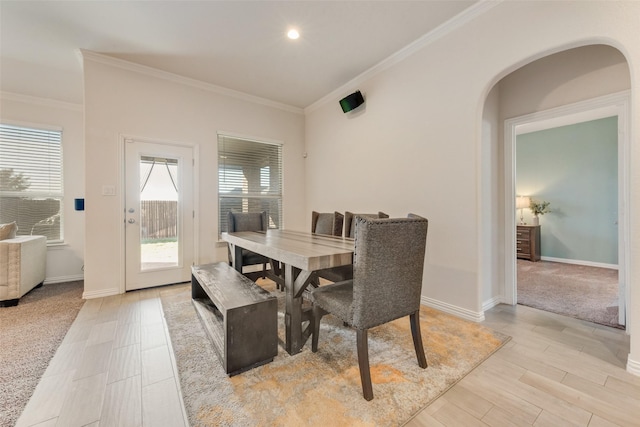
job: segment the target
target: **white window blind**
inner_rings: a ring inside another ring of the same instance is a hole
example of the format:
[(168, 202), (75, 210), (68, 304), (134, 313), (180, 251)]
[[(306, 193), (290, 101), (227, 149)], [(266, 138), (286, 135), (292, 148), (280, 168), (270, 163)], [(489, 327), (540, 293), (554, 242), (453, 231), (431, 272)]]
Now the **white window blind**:
[(257, 212), (266, 211), (269, 219), (269, 228), (280, 228), (282, 215), (282, 145), (257, 141), (222, 135), (218, 135), (218, 164), (219, 228), (220, 232), (227, 231), (227, 216), (229, 211), (240, 212)]
[(63, 237), (62, 217), (63, 195), (62, 156), (62, 132), (58, 130), (37, 129), (4, 124), (0, 124), (0, 223), (18, 222), (18, 235), (46, 235), (49, 242), (62, 241)]

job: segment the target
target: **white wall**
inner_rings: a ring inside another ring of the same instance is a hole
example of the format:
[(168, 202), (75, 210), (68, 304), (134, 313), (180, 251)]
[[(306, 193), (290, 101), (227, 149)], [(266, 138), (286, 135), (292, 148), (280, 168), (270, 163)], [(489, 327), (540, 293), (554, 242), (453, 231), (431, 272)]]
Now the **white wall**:
[[(635, 72), (640, 64), (640, 45), (638, 41), (637, 18), (640, 14), (640, 2), (502, 2), (472, 21), (435, 40), (411, 56), (384, 71), (345, 90), (361, 89), (366, 98), (366, 112), (351, 118), (342, 114), (337, 103), (339, 96), (331, 102), (308, 109), (306, 134), (307, 152), (307, 209), (338, 210), (383, 210), (393, 215), (404, 215), (410, 211), (426, 216), (430, 221), (422, 299), (428, 303), (471, 318), (482, 318), (483, 289), (492, 288), (479, 265), (486, 261), (480, 251), (487, 242), (478, 242), (488, 224), (501, 219), (491, 205), (479, 202), (487, 187), (488, 169), (495, 165), (483, 163), (483, 143), (491, 140), (482, 138), (482, 119), (486, 96), (495, 83), (524, 64), (559, 51), (583, 45), (605, 43), (614, 45), (624, 53), (631, 69), (631, 88), (640, 88), (640, 76)], [(640, 375), (640, 316), (632, 312), (640, 313), (640, 228), (631, 217), (631, 318), (628, 325), (633, 334), (628, 369)], [(640, 204), (640, 115), (632, 117), (631, 190), (631, 211)], [(639, 90), (632, 90), (632, 110), (638, 111), (640, 104)]]
[[(228, 96), (194, 85), (180, 83), (180, 79), (166, 79), (154, 72), (136, 71), (141, 67), (129, 67), (121, 61), (109, 61), (94, 54), (84, 53), (86, 151), (86, 247), (85, 298), (119, 293), (123, 288), (122, 216), (119, 210), (122, 194), (121, 165), (122, 161), (120, 135), (135, 136), (197, 145), (199, 149), (199, 211), (196, 218), (199, 226), (199, 263), (227, 260), (226, 246), (218, 243), (217, 186), (217, 132), (224, 131), (283, 143), (284, 185), (284, 223), (287, 228), (304, 229), (304, 185), (303, 160), (304, 116), (300, 113), (292, 112)], [(118, 189), (115, 197), (101, 195), (102, 185), (113, 185)]]
[(30, 125), (36, 127), (40, 125), (62, 127), (63, 133), (62, 142), (63, 158), (64, 192), (64, 244), (49, 245), (47, 251), (47, 263), (45, 283), (52, 283), (83, 279), (84, 247), (84, 212), (74, 211), (74, 198), (84, 198), (84, 143), (82, 106), (68, 103), (7, 93), (0, 93), (0, 121), (4, 123)]
[(502, 123), (499, 117), (500, 101), (500, 88), (497, 84), (487, 96), (483, 110), (482, 123), (482, 143), (479, 148), (480, 155), (479, 160), (483, 167), (481, 171), (482, 176), (478, 181), (478, 208), (480, 212), (478, 249), (480, 256), (479, 271), (483, 285), (482, 302), (483, 308), (491, 308), (501, 301), (503, 289), (501, 285), (504, 281), (504, 270), (501, 266), (500, 260), (504, 259), (504, 226), (504, 219), (500, 208), (502, 195), (501, 186), (501, 173), (503, 160), (500, 142)]

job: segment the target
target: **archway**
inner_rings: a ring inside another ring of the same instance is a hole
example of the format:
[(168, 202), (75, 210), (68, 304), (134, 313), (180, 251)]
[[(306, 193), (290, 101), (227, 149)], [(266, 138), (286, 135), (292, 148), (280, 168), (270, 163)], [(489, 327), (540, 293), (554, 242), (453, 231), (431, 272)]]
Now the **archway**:
[[(493, 213), (489, 214), (482, 228), (484, 235), (480, 239), (497, 241), (499, 249), (485, 256), (494, 260), (490, 264), (492, 271), (483, 273), (483, 279), (487, 276), (498, 277), (502, 287), (483, 281), (484, 300), (496, 304), (500, 302), (515, 304), (515, 203), (513, 155), (507, 142), (513, 129), (503, 127), (506, 120), (547, 111), (551, 114), (562, 115), (562, 109), (568, 105), (630, 90), (629, 66), (624, 56), (614, 47), (603, 45), (586, 45), (582, 47), (565, 50), (534, 60), (502, 77), (495, 83), (485, 99), (483, 115), (483, 194), (483, 198), (488, 195)], [(621, 221), (626, 221), (628, 208), (626, 194), (620, 194), (625, 199), (619, 214)], [(488, 172), (484, 162), (485, 158), (500, 170), (493, 175)], [(628, 157), (623, 151), (619, 161), (621, 168), (628, 164)], [(628, 190), (628, 186), (623, 186), (623, 193)], [(620, 176), (628, 182), (628, 177)], [(485, 309), (491, 306), (485, 303)], [(621, 259), (623, 270), (625, 264)]]

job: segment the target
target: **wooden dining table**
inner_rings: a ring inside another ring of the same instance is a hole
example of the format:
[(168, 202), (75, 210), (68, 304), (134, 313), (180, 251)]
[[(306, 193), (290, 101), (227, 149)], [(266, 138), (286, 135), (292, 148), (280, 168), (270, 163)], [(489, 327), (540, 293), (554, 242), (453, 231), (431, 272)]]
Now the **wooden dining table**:
[[(285, 349), (291, 356), (300, 352), (311, 332), (311, 310), (303, 310), (303, 293), (311, 283), (317, 283), (317, 272), (324, 269), (353, 264), (354, 239), (279, 229), (270, 229), (266, 231), (250, 231), (222, 233), (222, 239), (232, 246), (233, 265), (237, 271), (242, 272), (241, 251), (245, 249), (262, 255), (281, 264), (282, 273), (279, 277), (283, 279), (285, 296)], [(302, 327), (304, 321), (309, 321), (306, 327)]]

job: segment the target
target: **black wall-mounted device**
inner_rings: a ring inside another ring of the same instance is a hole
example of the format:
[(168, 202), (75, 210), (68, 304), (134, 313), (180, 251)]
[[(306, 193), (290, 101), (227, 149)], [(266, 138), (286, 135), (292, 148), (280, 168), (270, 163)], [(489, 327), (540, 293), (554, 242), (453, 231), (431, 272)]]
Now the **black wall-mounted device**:
[(347, 96), (340, 100), (340, 105), (344, 113), (346, 113), (356, 108), (364, 103), (364, 98), (359, 90)]

